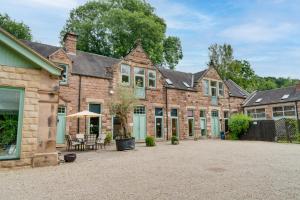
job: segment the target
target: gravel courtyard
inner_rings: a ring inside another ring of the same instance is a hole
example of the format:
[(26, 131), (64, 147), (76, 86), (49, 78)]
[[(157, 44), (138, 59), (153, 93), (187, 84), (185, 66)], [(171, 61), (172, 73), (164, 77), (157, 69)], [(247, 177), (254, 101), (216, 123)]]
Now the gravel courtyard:
[(11, 200), (44, 200), (48, 199), (75, 200), (122, 199), (126, 200), (135, 199), (179, 199), (226, 199), (230, 200), (235, 199), (300, 199), (300, 145), (261, 142), (223, 141), (215, 140), (203, 140), (199, 141), (183, 141), (177, 146), (173, 146), (168, 143), (160, 143), (155, 147), (147, 148), (142, 144), (138, 144), (135, 151), (121, 152), (110, 150), (95, 152), (84, 152), (79, 154), (76, 162), (71, 164), (62, 164), (56, 167), (52, 167), (6, 171), (0, 171), (0, 199)]

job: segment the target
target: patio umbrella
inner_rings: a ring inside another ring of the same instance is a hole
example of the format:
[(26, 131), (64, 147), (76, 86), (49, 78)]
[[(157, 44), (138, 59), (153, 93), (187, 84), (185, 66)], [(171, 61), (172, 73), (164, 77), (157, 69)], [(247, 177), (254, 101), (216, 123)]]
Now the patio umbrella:
[(73, 114), (66, 116), (68, 118), (85, 118), (85, 134), (87, 129), (86, 126), (86, 118), (89, 117), (99, 117), (102, 115), (97, 113), (96, 113), (88, 111), (89, 110), (86, 110)]

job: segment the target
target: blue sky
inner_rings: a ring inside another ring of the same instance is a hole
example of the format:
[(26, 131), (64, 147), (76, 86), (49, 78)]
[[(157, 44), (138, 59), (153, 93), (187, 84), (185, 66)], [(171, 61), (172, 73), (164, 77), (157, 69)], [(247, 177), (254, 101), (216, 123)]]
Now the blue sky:
[[(300, 78), (300, 0), (183, 0), (148, 0), (156, 9), (156, 13), (165, 19), (168, 27), (167, 34), (178, 36), (182, 42), (184, 57), (176, 68), (181, 71), (194, 72), (199, 71), (205, 68), (208, 61), (208, 46), (214, 43), (228, 43), (233, 46), (235, 58), (248, 60), (258, 75), (264, 76), (268, 76)], [(73, 8), (84, 3), (84, 0), (1, 0), (0, 12), (8, 13), (11, 17), (19, 21), (20, 20), (30, 26), (35, 41), (56, 45), (59, 45), (59, 33), (68, 17), (69, 11)]]

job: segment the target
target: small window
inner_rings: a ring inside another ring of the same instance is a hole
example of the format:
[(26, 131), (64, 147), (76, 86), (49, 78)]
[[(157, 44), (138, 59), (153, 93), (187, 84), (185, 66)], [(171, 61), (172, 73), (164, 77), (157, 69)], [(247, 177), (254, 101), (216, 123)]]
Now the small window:
[(171, 109), (171, 116), (173, 117), (177, 117), (178, 115), (178, 110), (176, 109)]
[(68, 65), (64, 64), (59, 64), (59, 68), (60, 67), (64, 70), (61, 72), (61, 76), (62, 80), (60, 80), (60, 84), (63, 84), (61, 85), (69, 83), (68, 82)]
[(224, 96), (224, 84), (221, 82), (219, 82), (219, 96)]
[(128, 65), (122, 64), (121, 67), (121, 77), (122, 75), (121, 79), (123, 80), (121, 80), (123, 85), (130, 85), (130, 66)]
[(260, 103), (262, 100), (262, 98), (260, 98), (255, 101), (256, 103)]
[(148, 73), (148, 86), (151, 88), (156, 88), (156, 71), (152, 70), (149, 70)]
[(209, 95), (209, 80), (204, 80), (203, 83), (203, 87), (204, 95)]
[(163, 109), (161, 108), (155, 108), (155, 116), (163, 116)]
[(281, 100), (288, 99), (290, 95), (288, 94), (286, 94), (282, 96)]
[(173, 83), (170, 79), (166, 79), (167, 84), (172, 85)]
[(189, 117), (193, 117), (194, 115), (194, 111), (192, 110), (188, 110), (187, 113), (188, 118)]
[(188, 83), (184, 82), (182, 83), (188, 88), (190, 88), (190, 85)]
[(136, 106), (134, 109), (134, 114), (146, 114), (146, 111), (144, 106)]
[(206, 111), (204, 110), (200, 110), (200, 116), (201, 118), (205, 118), (206, 116)]

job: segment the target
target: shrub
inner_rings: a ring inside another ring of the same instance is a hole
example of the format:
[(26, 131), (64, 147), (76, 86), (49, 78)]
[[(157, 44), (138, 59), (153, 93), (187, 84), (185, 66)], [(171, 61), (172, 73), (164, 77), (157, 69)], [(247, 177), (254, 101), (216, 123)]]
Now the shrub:
[(249, 116), (242, 114), (234, 114), (229, 120), (229, 126), (230, 134), (229, 138), (233, 140), (235, 140), (239, 139), (241, 135), (245, 133), (248, 129), (251, 121), (251, 119)]
[(108, 132), (106, 136), (105, 141), (104, 140), (105, 145), (109, 145), (111, 143), (112, 139), (112, 133), (110, 132)]
[(179, 144), (179, 138), (178, 140), (177, 136), (172, 136), (171, 140), (171, 144), (175, 145)]
[(150, 147), (155, 146), (155, 141), (154, 137), (150, 136), (148, 136), (145, 138), (146, 146)]

